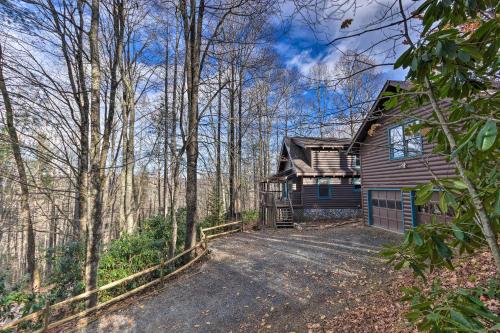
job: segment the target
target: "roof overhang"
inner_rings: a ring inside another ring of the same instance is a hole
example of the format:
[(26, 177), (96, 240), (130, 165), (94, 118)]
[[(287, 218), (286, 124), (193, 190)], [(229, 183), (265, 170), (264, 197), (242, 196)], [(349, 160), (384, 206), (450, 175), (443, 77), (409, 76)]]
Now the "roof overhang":
[(347, 149), (347, 153), (350, 153), (357, 149), (364, 140), (366, 136), (369, 126), (379, 119), (381, 115), (380, 110), (380, 105), (384, 102), (387, 97), (383, 95), (389, 88), (393, 88), (400, 87), (403, 89), (407, 89), (411, 86), (408, 81), (387, 80), (378, 95), (375, 101), (365, 117), (361, 125), (356, 133)]

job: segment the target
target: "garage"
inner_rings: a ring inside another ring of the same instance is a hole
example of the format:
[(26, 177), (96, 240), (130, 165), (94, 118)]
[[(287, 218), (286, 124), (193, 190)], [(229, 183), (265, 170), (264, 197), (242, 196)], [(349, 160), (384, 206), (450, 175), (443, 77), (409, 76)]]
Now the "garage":
[(455, 215), (453, 210), (450, 206), (448, 210), (449, 211), (442, 213), (439, 207), (439, 192), (435, 192), (432, 196), (431, 200), (424, 205), (419, 205), (415, 207), (416, 213), (416, 221), (417, 225), (426, 224), (430, 223), (433, 221), (440, 223), (450, 223)]
[(369, 191), (370, 205), (369, 204), (370, 218), (370, 223), (371, 225), (397, 232), (404, 232), (402, 203), (401, 196), (401, 192), (398, 188), (394, 190), (373, 190)]

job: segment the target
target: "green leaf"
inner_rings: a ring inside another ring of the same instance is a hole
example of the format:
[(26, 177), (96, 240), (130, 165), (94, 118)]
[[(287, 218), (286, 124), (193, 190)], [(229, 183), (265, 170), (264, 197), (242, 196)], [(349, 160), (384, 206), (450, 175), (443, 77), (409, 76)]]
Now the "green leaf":
[(432, 236), (433, 241), (435, 242), (438, 253), (441, 257), (445, 259), (449, 259), (452, 257), (452, 253), (449, 247), (443, 242), (438, 238), (434, 236)]
[(405, 265), (405, 261), (402, 261), (400, 262), (395, 265), (394, 264), (394, 268), (395, 270), (399, 270)]
[(489, 119), (481, 129), (478, 134), (476, 138), (476, 144), (477, 148), (483, 151), (485, 151), (491, 148), (494, 144), (496, 140), (497, 131), (496, 124), (493, 120)]
[(411, 67), (412, 70), (415, 71), (418, 69), (418, 64), (419, 62), (417, 57), (415, 55), (412, 60)]
[(466, 63), (470, 61), (470, 57), (471, 58), (469, 54), (463, 50), (459, 50), (458, 53), (458, 57), (461, 61)]
[(418, 232), (414, 232), (413, 239), (414, 237), (414, 241), (417, 246), (422, 246), (423, 244), (423, 240)]
[(469, 306), (465, 305), (461, 307), (466, 310), (489, 319), (495, 322), (499, 323), (500, 321), (500, 317), (498, 316), (497, 316), (488, 310), (489, 311), (484, 311), (479, 308), (480, 305), (478, 303), (478, 307)]
[(446, 198), (445, 193), (441, 193), (440, 195), (439, 206), (441, 213), (446, 213), (448, 209), (448, 203)]
[(454, 188), (462, 190), (465, 189), (467, 189), (467, 187), (463, 181), (459, 180), (454, 180), (453, 183)]
[(450, 312), (451, 319), (459, 323), (464, 326), (469, 328), (473, 328), (473, 327), (469, 321), (463, 316), (463, 314), (453, 309), (451, 309)]
[(429, 183), (420, 188), (416, 191), (416, 197), (415, 204), (418, 205), (423, 205), (427, 203), (431, 198), (433, 193), (433, 184)]
[(412, 311), (405, 314), (405, 316), (408, 320), (412, 321), (416, 321), (418, 319), (422, 316), (422, 312), (417, 310), (418, 311)]
[(427, 319), (431, 321), (438, 322), (441, 317), (438, 313), (434, 312), (432, 312), (426, 316)]
[(392, 97), (383, 104), (385, 109), (389, 110), (397, 106), (398, 100), (399, 99), (395, 96), (393, 97)]
[[(481, 60), (483, 56), (482, 55), (480, 51), (477, 48), (468, 46), (461, 46), (461, 49), (468, 54), (477, 60)], [(460, 58), (460, 55), (459, 56)]]
[(454, 196), (449, 192), (447, 191), (445, 191), (444, 194), (446, 200), (448, 204), (448, 206), (456, 207), (457, 205), (457, 203)]
[(452, 230), (456, 238), (460, 240), (460, 241), (464, 241), (465, 237), (465, 235), (463, 231), (455, 224), (452, 224)]
[(450, 157), (453, 158), (471, 141), (477, 131), (477, 129), (474, 129), (474, 130), (462, 144), (458, 147), (451, 153)]
[(408, 63), (409, 58), (410, 54), (411, 56), (412, 48), (409, 48), (398, 58), (394, 64), (394, 69), (396, 69), (402, 66), (404, 67), (402, 68), (406, 68)]
[(410, 266), (413, 270), (416, 275), (421, 277), (424, 281), (426, 281), (426, 277), (425, 277), (424, 273), (421, 268), (414, 263), (412, 262), (410, 262)]
[(438, 56), (442, 56), (443, 54), (443, 43), (440, 41), (438, 41), (436, 47), (436, 55)]

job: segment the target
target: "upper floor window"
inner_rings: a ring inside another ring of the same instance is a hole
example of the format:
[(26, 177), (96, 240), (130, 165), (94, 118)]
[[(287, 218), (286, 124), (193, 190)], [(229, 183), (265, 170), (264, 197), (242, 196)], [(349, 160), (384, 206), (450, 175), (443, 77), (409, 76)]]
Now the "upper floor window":
[(332, 194), (331, 183), (331, 179), (329, 178), (318, 178), (317, 181), (317, 195), (318, 199), (330, 199)]
[(360, 167), (360, 157), (357, 155), (353, 155), (352, 157), (351, 164), (352, 162), (352, 167), (356, 169), (359, 169)]
[(411, 131), (411, 126), (417, 124), (419, 121), (413, 121), (391, 127), (389, 131), (390, 159), (400, 159), (414, 157), (421, 155), (423, 151), (422, 138), (420, 133), (415, 133)]
[(353, 191), (356, 192), (360, 192), (361, 190), (361, 178), (359, 177), (353, 177), (352, 179), (351, 177), (351, 182), (353, 185)]

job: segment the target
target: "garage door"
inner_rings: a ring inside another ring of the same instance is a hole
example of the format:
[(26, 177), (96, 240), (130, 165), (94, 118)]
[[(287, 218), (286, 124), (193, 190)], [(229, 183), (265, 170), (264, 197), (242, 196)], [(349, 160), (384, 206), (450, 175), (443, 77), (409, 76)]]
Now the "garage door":
[(403, 215), (401, 198), (401, 194), (400, 190), (373, 190), (371, 193), (371, 219), (372, 225), (386, 229), (399, 232), (404, 232), (403, 223)]
[(439, 223), (444, 223), (453, 221), (454, 212), (450, 206), (449, 211), (445, 212), (441, 212), (439, 208), (439, 193), (435, 192), (432, 196), (430, 201), (424, 205), (420, 205), (416, 206), (417, 225), (431, 223), (431, 221), (435, 221)]

